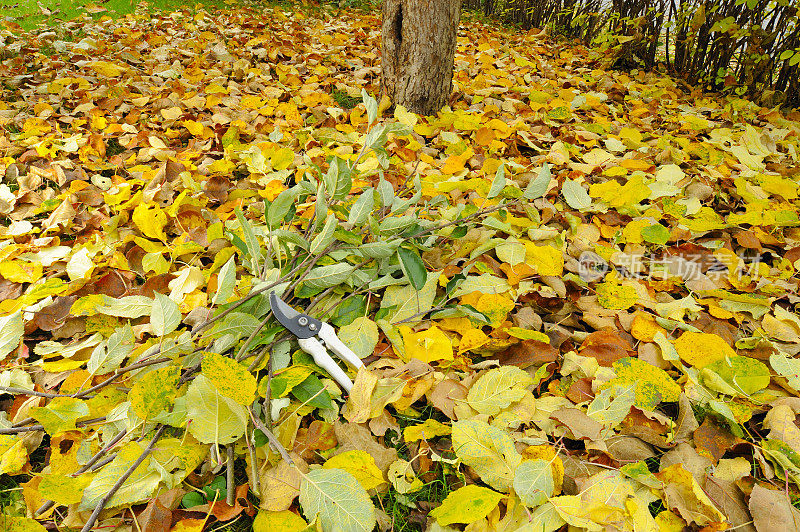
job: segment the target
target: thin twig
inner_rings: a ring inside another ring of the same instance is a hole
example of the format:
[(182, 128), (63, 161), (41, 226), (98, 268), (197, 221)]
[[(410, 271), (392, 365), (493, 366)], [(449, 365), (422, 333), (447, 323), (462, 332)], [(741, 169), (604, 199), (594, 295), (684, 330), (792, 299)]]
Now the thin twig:
[(245, 436), (247, 446), (250, 459), (251, 475), (253, 484), (251, 488), (256, 497), (260, 498), (261, 494), (260, 489), (260, 483), (259, 479), (255, 448), (251, 439), (250, 435), (246, 433)]
[(92, 528), (97, 520), (101, 512), (114, 495), (137, 468), (149, 455), (152, 451), (156, 443), (165, 429), (165, 425), (159, 425), (158, 429), (148, 445), (137, 459), (120, 477), (117, 481), (101, 499), (94, 508), (94, 510), (82, 529), (81, 532), (89, 532)]
[(263, 319), (260, 323), (252, 332), (243, 344), (239, 350), (235, 358), (236, 362), (241, 362), (243, 360), (255, 338), (264, 328), (273, 315), (272, 311), (270, 310)]
[[(126, 429), (117, 434), (108, 444), (99, 451), (83, 466), (70, 475), (75, 477), (89, 470), (98, 460), (124, 437), (128, 434), (128, 430)], [(46, 512), (55, 505), (55, 501), (46, 501), (34, 514), (34, 516), (40, 515)]]
[(35, 391), (22, 388), (0, 386), (0, 392), (5, 393), (17, 395), (25, 395), (41, 397), (47, 398), (68, 397), (72, 397), (69, 395), (60, 394), (41, 392)]
[[(33, 431), (43, 431), (44, 429), (43, 424), (37, 424), (33, 425), (7, 428), (0, 428), (0, 435), (9, 434), (14, 434)], [(100, 417), (78, 422), (77, 422), (75, 427), (82, 427), (105, 421), (106, 417)]]
[(271, 445), (282, 457), (285, 460), (291, 465), (295, 465), (287, 450), (276, 437), (253, 412), (251, 407), (248, 407), (248, 411), (256, 427), (264, 433), (268, 439)]
[(226, 483), (227, 487), (226, 494), (226, 503), (230, 506), (234, 506), (235, 500), (235, 493), (234, 464), (234, 444), (229, 444), (226, 448)]

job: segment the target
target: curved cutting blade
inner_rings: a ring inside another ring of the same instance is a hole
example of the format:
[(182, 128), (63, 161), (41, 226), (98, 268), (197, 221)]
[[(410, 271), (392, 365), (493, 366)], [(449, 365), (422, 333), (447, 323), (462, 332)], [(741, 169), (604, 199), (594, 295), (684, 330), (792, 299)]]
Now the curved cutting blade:
[(318, 334), (322, 326), (322, 322), (303, 313), (298, 312), (278, 297), (273, 291), (270, 295), (270, 303), (272, 311), (278, 321), (293, 334), (298, 338), (303, 339), (310, 338)]

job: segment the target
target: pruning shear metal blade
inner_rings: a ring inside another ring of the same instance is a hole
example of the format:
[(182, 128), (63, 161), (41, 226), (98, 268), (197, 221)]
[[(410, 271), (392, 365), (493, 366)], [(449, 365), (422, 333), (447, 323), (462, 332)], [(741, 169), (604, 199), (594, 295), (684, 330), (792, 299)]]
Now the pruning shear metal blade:
[(322, 321), (297, 311), (278, 297), (274, 291), (270, 295), (270, 303), (272, 311), (278, 322), (286, 328), (299, 339), (307, 339), (318, 335), (322, 327)]

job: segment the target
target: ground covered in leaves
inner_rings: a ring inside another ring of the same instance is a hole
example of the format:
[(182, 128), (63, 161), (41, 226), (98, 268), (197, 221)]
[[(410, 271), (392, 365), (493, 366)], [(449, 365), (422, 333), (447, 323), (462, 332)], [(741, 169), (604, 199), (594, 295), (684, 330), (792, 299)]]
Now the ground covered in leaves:
[[(800, 471), (800, 320), (795, 311), (800, 250), (798, 199), (799, 116), (695, 92), (659, 75), (609, 71), (614, 52), (559, 44), (540, 33), (517, 33), (465, 20), (459, 33), (454, 95), (437, 117), (419, 117), (378, 98), (380, 20), (372, 13), (277, 7), (208, 12), (200, 10), (76, 21), (31, 34), (8, 22), (0, 33), (0, 462), (4, 530), (92, 527), (158, 531), (232, 527), (281, 532), (305, 530), (551, 531), (564, 529), (652, 531), (797, 530)], [(365, 363), (347, 395), (269, 316), (268, 291), (330, 323)]]

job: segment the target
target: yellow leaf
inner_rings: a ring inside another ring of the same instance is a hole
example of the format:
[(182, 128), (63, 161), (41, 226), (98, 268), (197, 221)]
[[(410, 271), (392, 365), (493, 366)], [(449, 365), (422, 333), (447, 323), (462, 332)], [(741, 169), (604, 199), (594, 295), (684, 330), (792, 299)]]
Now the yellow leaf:
[(665, 468), (655, 475), (660, 480), (664, 483), (664, 489), (668, 506), (674, 509), (690, 523), (695, 523), (701, 527), (715, 523), (724, 523), (726, 519), (699, 485), (690, 472), (685, 469), (682, 464), (676, 463)]
[(351, 450), (339, 454), (329, 459), (324, 463), (323, 468), (328, 469), (342, 469), (348, 472), (355, 477), (365, 490), (375, 488), (385, 482), (382, 471), (376, 466), (375, 460), (370, 454), (362, 450)]
[(513, 337), (524, 340), (535, 340), (540, 342), (549, 343), (550, 341), (549, 337), (545, 333), (538, 331), (523, 328), (519, 327), (512, 327), (508, 329), (508, 334)]
[(627, 285), (622, 285), (612, 282), (605, 282), (600, 284), (596, 287), (596, 291), (600, 305), (608, 309), (612, 309), (621, 310), (629, 308), (635, 304), (638, 300), (638, 295), (634, 287)]
[(406, 357), (421, 360), (424, 362), (430, 362), (438, 360), (453, 360), (453, 349), (452, 344), (448, 336), (440, 329), (434, 325), (430, 329), (417, 333), (412, 331), (411, 327), (403, 326), (399, 327), (403, 339)]
[(603, 389), (616, 386), (626, 387), (635, 386), (635, 406), (640, 409), (651, 411), (662, 402), (677, 402), (680, 396), (681, 388), (670, 376), (666, 371), (636, 358), (625, 357), (612, 363), (617, 376), (598, 388)]
[(0, 262), (0, 276), (10, 281), (17, 283), (32, 283), (40, 279), (43, 273), (43, 267), (41, 263), (36, 263), (17, 260), (4, 260)]
[(374, 390), (378, 382), (378, 376), (372, 372), (368, 370), (365, 366), (361, 366), (354, 382), (347, 401), (347, 411), (345, 415), (346, 419), (353, 423), (363, 423), (370, 419), (370, 415), (372, 411), (371, 404), (371, 398)]
[(183, 115), (183, 110), (177, 106), (172, 107), (160, 110), (160, 113), (163, 118), (167, 120), (175, 120), (179, 118), (179, 117)]
[(277, 150), (273, 154), (270, 159), (272, 166), (277, 170), (285, 170), (294, 160), (295, 153), (289, 148), (282, 148)]
[(115, 77), (120, 75), (128, 70), (128, 67), (106, 61), (94, 61), (86, 65), (96, 72), (107, 77)]
[(667, 333), (665, 329), (658, 324), (652, 315), (641, 311), (634, 312), (634, 318), (631, 327), (631, 335), (638, 340), (646, 342), (653, 342), (655, 334), (660, 332), (666, 336)]
[(451, 433), (452, 431), (451, 427), (443, 424), (433, 419), (427, 419), (422, 423), (417, 425), (409, 426), (404, 429), (403, 435), (406, 442), (416, 441), (422, 439), (429, 439), (434, 437), (447, 435)]
[(460, 155), (450, 155), (441, 169), (442, 174), (456, 174), (465, 169), (466, 162), (475, 154), (472, 148), (468, 148)]
[(168, 220), (166, 215), (159, 206), (153, 204), (152, 208), (142, 203), (141, 203), (134, 209), (132, 217), (133, 221), (142, 233), (149, 238), (165, 241), (166, 237), (164, 230)]
[(445, 526), (455, 523), (471, 523), (484, 518), (496, 507), (504, 495), (487, 488), (472, 484), (458, 489), (450, 493), (440, 506), (431, 511), (429, 515), (435, 518), (441, 526)]
[(525, 241), (526, 251), (526, 262), (535, 269), (537, 274), (545, 276), (560, 276), (563, 272), (564, 261), (560, 250), (549, 245), (538, 246), (531, 242)]
[(737, 356), (732, 347), (722, 338), (714, 334), (698, 332), (686, 331), (674, 342), (674, 346), (680, 358), (688, 364), (693, 366), (699, 369), (718, 360), (728, 357)]
[(424, 487), (423, 482), (415, 476), (411, 463), (402, 459), (398, 459), (391, 463), (388, 470), (388, 477), (394, 489), (398, 492), (402, 494), (412, 493), (419, 490)]
[(194, 136), (198, 137), (201, 136), (204, 130), (204, 126), (198, 122), (193, 120), (184, 120), (183, 123), (184, 127)]
[(253, 522), (252, 527), (253, 532), (301, 532), (308, 526), (304, 519), (295, 513), (288, 510), (274, 512), (261, 509)]
[(202, 374), (212, 382), (220, 394), (233, 400), (240, 404), (245, 405), (251, 404), (256, 395), (257, 381), (245, 366), (228, 357), (212, 352), (204, 354), (202, 362)]
[(15, 435), (0, 435), (0, 474), (4, 474), (15, 475), (21, 473), (28, 461), (28, 453), (23, 440)]
[(416, 125), (418, 121), (419, 117), (415, 114), (410, 112), (404, 107), (402, 105), (398, 105), (395, 109), (394, 116), (399, 122), (408, 126), (412, 127)]
[(489, 337), (479, 329), (471, 328), (463, 334), (458, 347), (458, 352), (459, 354), (479, 348), (489, 342)]
[(506, 320), (508, 314), (514, 307), (514, 301), (507, 296), (500, 294), (492, 294), (477, 292), (473, 292), (462, 297), (462, 304), (472, 305), (477, 310), (486, 316), (490, 321), (492, 327), (497, 328)]

